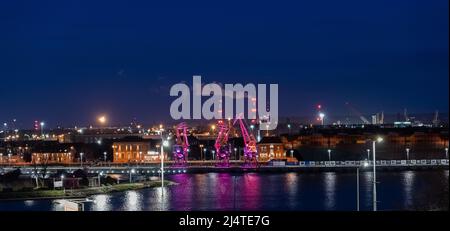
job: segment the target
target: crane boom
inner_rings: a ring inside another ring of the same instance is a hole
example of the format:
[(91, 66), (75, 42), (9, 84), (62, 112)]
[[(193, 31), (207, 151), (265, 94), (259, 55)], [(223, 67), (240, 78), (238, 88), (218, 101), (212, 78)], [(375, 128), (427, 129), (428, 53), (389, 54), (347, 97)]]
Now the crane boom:
[(364, 117), (360, 112), (350, 105), (350, 103), (346, 102), (346, 105), (350, 110), (352, 112), (360, 118), (358, 119), (361, 119), (364, 123), (365, 124), (370, 124), (369, 120), (366, 120), (368, 119)]
[(238, 122), (240, 127), (241, 132), (244, 142), (244, 153), (245, 165), (251, 167), (257, 167), (258, 165), (257, 156), (258, 156), (256, 144), (257, 143), (255, 138), (252, 134), (248, 132), (246, 123), (245, 122), (241, 117), (242, 116), (238, 116), (234, 121), (233, 126)]

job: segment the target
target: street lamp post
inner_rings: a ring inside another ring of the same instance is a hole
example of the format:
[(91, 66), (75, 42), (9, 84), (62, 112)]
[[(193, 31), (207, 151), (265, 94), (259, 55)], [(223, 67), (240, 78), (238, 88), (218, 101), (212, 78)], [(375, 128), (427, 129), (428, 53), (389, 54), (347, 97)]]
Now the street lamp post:
[(106, 166), (107, 158), (107, 152), (102, 153), (104, 154), (104, 162)]
[(129, 172), (129, 182), (132, 183), (132, 174), (134, 174), (136, 170), (135, 169), (131, 169)]
[(357, 181), (356, 183), (357, 187), (356, 191), (357, 189), (357, 211), (360, 211), (360, 193), (359, 178), (359, 171), (360, 167), (358, 166), (356, 169), (357, 176), (356, 180)]
[(202, 144), (199, 145), (201, 153), (200, 160), (203, 160), (203, 149), (204, 145)]
[(370, 149), (367, 149), (367, 160), (370, 160)]
[(65, 196), (65, 192), (64, 179), (64, 175), (61, 175), (61, 182), (63, 190), (63, 196)]
[(448, 159), (448, 147), (446, 147), (445, 150), (445, 158)]
[(290, 150), (291, 158), (293, 158), (294, 149), (293, 151), (292, 149)]
[(234, 148), (235, 158), (236, 161), (237, 159), (237, 148)]
[(83, 166), (83, 157), (84, 153), (80, 153), (80, 163), (81, 169)]
[(328, 157), (330, 158), (328, 158), (330, 162), (331, 160), (331, 149), (326, 150), (328, 151)]
[(319, 113), (319, 117), (321, 122), (321, 125), (324, 126), (324, 122), (325, 114), (323, 113)]
[(164, 146), (168, 146), (168, 141), (166, 140), (164, 140), (163, 135), (161, 130), (161, 140), (162, 142), (160, 146), (161, 146), (161, 178), (161, 190), (162, 194), (161, 194), (164, 199)]
[(43, 122), (40, 123), (41, 133), (41, 137), (44, 138), (44, 129), (45, 123)]
[(164, 140), (161, 132), (161, 138), (162, 142), (160, 146), (161, 150), (160, 149), (161, 154), (160, 158), (161, 162), (160, 165), (161, 163), (160, 169), (161, 167), (161, 195), (163, 199), (164, 197)]
[(381, 142), (384, 140), (380, 137), (376, 138), (378, 139), (372, 141), (373, 157), (373, 211), (377, 211), (377, 200), (376, 183), (377, 185), (376, 178), (376, 144), (377, 142)]
[(101, 184), (101, 177), (103, 174), (103, 172), (100, 172), (98, 175), (98, 185), (100, 188)]
[(289, 135), (291, 135), (291, 124), (288, 124), (287, 126), (289, 130)]
[(406, 158), (408, 162), (409, 160), (409, 155), (410, 149), (408, 148), (406, 148)]

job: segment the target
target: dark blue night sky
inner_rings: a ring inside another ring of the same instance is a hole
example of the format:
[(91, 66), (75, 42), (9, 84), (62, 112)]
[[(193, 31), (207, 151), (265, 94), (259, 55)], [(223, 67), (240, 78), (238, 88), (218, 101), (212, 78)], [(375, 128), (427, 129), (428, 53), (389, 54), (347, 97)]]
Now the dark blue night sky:
[(16, 119), (25, 127), (31, 127), (34, 120), (44, 120), (51, 125), (85, 125), (94, 122), (99, 113), (108, 113), (112, 123), (129, 123), (134, 117), (145, 123), (157, 122), (168, 117), (170, 104), (169, 87), (181, 81), (190, 83), (194, 74), (201, 74), (205, 82), (239, 83), (278, 83), (280, 90), (280, 114), (287, 116), (296, 115), (307, 116), (315, 114), (314, 107), (318, 102), (325, 106), (327, 113), (336, 115), (347, 113), (344, 103), (348, 101), (367, 114), (383, 110), (389, 113), (401, 112), (405, 107), (411, 112), (448, 111), (449, 58), (448, 41), (448, 0), (415, 0), (337, 1), (333, 0), (309, 1), (160, 1), (165, 4), (149, 1), (24, 1), (0, 1), (0, 122)]

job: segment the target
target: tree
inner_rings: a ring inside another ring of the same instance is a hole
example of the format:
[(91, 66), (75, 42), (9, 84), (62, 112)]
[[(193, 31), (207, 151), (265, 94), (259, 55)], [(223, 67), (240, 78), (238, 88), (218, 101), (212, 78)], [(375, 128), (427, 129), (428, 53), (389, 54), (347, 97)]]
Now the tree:
[[(48, 154), (43, 154), (43, 155), (42, 159), (38, 162), (37, 163), (36, 158), (32, 158), (33, 167), (34, 171), (34, 174), (36, 182), (36, 188), (40, 188), (40, 186), (45, 187), (45, 183), (44, 180), (47, 172), (48, 164)], [(39, 166), (41, 169), (40, 171), (38, 168)]]

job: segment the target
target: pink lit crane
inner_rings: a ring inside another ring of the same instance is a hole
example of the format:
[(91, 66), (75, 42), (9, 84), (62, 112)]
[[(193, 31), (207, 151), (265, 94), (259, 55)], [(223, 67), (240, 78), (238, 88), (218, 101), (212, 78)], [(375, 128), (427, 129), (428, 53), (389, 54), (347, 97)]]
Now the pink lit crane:
[(229, 167), (229, 161), (231, 153), (231, 147), (228, 141), (230, 128), (221, 120), (218, 123), (219, 132), (214, 146), (216, 150), (216, 155), (219, 162), (217, 166), (220, 167)]
[(173, 144), (173, 148), (172, 150), (175, 163), (175, 165), (180, 165), (182, 166), (186, 164), (188, 158), (189, 146), (189, 142), (187, 136), (187, 132), (188, 126), (184, 122), (177, 125), (176, 132), (176, 141), (174, 146)]
[(259, 166), (257, 161), (258, 155), (256, 145), (256, 140), (253, 134), (249, 133), (248, 132), (246, 124), (244, 120), (240, 117), (236, 118), (233, 124), (234, 125), (238, 120), (239, 122), (241, 132), (244, 142), (244, 153), (245, 167), (255, 167)]
[(240, 116), (234, 120), (233, 124), (227, 125), (223, 123), (223, 121), (218, 122), (219, 131), (218, 136), (216, 140), (215, 147), (217, 155), (217, 159), (221, 162), (217, 165), (220, 167), (228, 167), (231, 154), (231, 146), (228, 142), (229, 134), (231, 128), (235, 126), (238, 121), (239, 125), (244, 142), (244, 160), (245, 162), (244, 167), (258, 167), (257, 157), (258, 157), (256, 145), (256, 140), (252, 133), (248, 132), (246, 124), (244, 120)]

